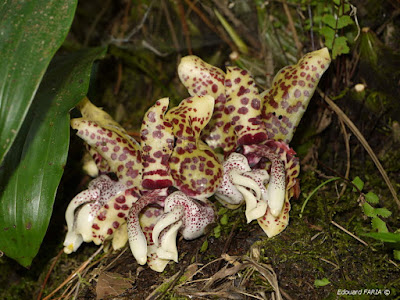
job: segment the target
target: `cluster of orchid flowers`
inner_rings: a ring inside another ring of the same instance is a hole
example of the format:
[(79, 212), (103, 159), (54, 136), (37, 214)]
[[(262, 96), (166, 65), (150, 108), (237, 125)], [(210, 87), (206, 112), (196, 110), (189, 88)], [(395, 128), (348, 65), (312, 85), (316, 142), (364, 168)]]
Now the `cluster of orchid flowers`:
[(68, 230), (64, 244), (66, 254), (76, 251), (83, 242), (103, 243), (110, 240), (113, 249), (120, 249), (128, 242), (133, 255), (140, 265), (147, 263), (154, 271), (162, 272), (170, 260), (179, 261), (176, 240), (178, 232), (188, 241), (204, 234), (207, 226), (215, 221), (214, 207), (209, 198), (213, 196), (226, 207), (233, 209), (245, 204), (247, 222), (257, 221), (269, 238), (278, 234), (289, 224), (290, 197), (299, 194), (298, 176), (300, 169), (295, 153), (288, 145), (322, 75), (330, 64), (329, 51), (325, 48), (307, 54), (295, 65), (283, 68), (275, 77), (271, 89), (260, 94), (254, 80), (248, 72), (236, 67), (228, 67), (226, 73), (194, 56), (183, 57), (178, 67), (179, 77), (191, 96), (175, 107), (168, 110), (169, 98), (159, 99), (145, 114), (140, 133), (140, 143), (134, 139), (105, 112), (85, 99), (77, 106), (83, 117), (71, 120), (71, 126), (85, 142), (95, 165), (97, 177), (90, 182), (87, 189), (78, 194), (70, 203), (66, 212)]

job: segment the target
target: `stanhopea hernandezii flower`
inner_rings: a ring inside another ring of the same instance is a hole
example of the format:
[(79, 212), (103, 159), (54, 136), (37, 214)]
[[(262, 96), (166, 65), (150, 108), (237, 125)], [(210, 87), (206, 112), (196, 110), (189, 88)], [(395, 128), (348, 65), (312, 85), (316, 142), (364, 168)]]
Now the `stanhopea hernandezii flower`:
[[(191, 97), (185, 99), (176, 107), (168, 109), (169, 98), (161, 98), (146, 113), (142, 123), (140, 143), (131, 138), (124, 129), (105, 112), (84, 99), (78, 106), (83, 118), (71, 119), (71, 125), (85, 142), (92, 159), (91, 174), (100, 175), (89, 184), (88, 189), (78, 194), (69, 204), (66, 214), (68, 231), (64, 244), (66, 254), (76, 251), (83, 241), (101, 244), (110, 239), (113, 250), (124, 246), (128, 241), (133, 255), (140, 265), (147, 263), (154, 270), (161, 272), (170, 260), (179, 261), (176, 240), (178, 232), (187, 240), (194, 239), (204, 234), (207, 226), (215, 221), (214, 207), (209, 198), (213, 196), (225, 206), (234, 209), (245, 204), (247, 221), (257, 220), (264, 232), (270, 237), (277, 235), (287, 226), (289, 219), (290, 199), (299, 193), (298, 177), (300, 169), (295, 153), (288, 145), (322, 75), (330, 64), (329, 51), (325, 48), (307, 54), (295, 65), (283, 68), (275, 77), (271, 89), (260, 93), (252, 77), (247, 71), (234, 67), (228, 67), (226, 73), (194, 56), (183, 57), (178, 69), (179, 77), (188, 90)], [(218, 148), (223, 149), (223, 155), (213, 152)]]

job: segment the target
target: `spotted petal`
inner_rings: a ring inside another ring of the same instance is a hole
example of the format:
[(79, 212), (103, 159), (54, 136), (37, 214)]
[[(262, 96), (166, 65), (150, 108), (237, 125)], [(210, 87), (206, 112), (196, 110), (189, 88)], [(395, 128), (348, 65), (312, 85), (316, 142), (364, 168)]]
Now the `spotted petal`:
[(143, 175), (142, 186), (148, 189), (158, 189), (167, 187), (173, 185), (173, 180), (170, 173), (169, 166), (169, 159), (172, 153), (174, 145), (174, 137), (172, 133), (172, 125), (164, 119), (164, 114), (168, 108), (169, 100), (168, 98), (164, 98), (157, 101), (146, 113), (142, 123), (141, 134), (142, 159), (143, 169)]
[(126, 189), (110, 198), (105, 205), (102, 206), (97, 213), (91, 227), (93, 236), (93, 242), (96, 244), (102, 244), (106, 240), (113, 238), (115, 232), (119, 230), (120, 226), (125, 224), (128, 216), (129, 210), (136, 201), (140, 198), (140, 194), (138, 193), (137, 188), (133, 188), (129, 189)]
[(262, 116), (264, 122), (270, 139), (278, 140), (282, 140), (288, 144), (291, 140), (295, 130), (303, 115), (314, 92), (321, 77), (328, 67), (331, 62), (327, 47), (319, 50), (306, 54), (296, 65), (288, 66), (280, 70), (273, 80), (272, 88), (266, 91), (261, 95), (263, 99)]
[(110, 129), (117, 132), (121, 135), (127, 135), (126, 131), (120, 124), (113, 120), (111, 116), (100, 108), (91, 103), (89, 99), (86, 96), (82, 101), (78, 103), (77, 108), (81, 111), (82, 117), (88, 120), (95, 121), (101, 126), (107, 129)]
[(226, 105), (224, 111), (231, 121), (231, 123), (237, 136), (237, 142), (239, 145), (256, 144), (260, 143), (266, 140), (267, 138), (265, 127), (261, 119), (261, 102), (257, 87), (253, 79), (248, 72), (237, 67), (228, 67), (225, 79), (225, 91), (227, 99)]
[(111, 170), (117, 174), (118, 179), (128, 187), (140, 186), (141, 180), (142, 165), (141, 160), (140, 146), (127, 135), (123, 134), (118, 130), (116, 131), (100, 126), (97, 122), (88, 120), (84, 118), (71, 119), (71, 127), (78, 130), (77, 135), (83, 139), (87, 144), (95, 149), (107, 162)]
[(218, 186), (222, 176), (222, 167), (214, 153), (209, 146), (200, 140), (201, 130), (204, 128), (211, 117), (214, 102), (211, 96), (196, 96), (183, 100), (179, 106), (170, 110), (165, 116), (173, 126), (173, 132), (176, 138), (176, 145), (170, 159), (170, 164), (171, 174), (174, 180), (174, 185), (186, 194), (191, 197), (202, 200), (210, 196), (214, 193)]
[(222, 70), (207, 63), (200, 59), (199, 57), (191, 55), (182, 58), (178, 68), (178, 73), (181, 81), (188, 90), (189, 94), (192, 96), (211, 95), (215, 100), (215, 106), (212, 118), (202, 134), (202, 137), (212, 149), (221, 148), (226, 152), (232, 150), (236, 145), (236, 137), (230, 122), (231, 121), (224, 111), (226, 101), (224, 81), (225, 81), (225, 74)]
[(178, 106), (173, 108), (168, 111), (165, 117), (173, 125), (173, 133), (176, 138), (186, 140), (184, 141), (196, 142), (200, 137), (201, 132), (211, 119), (214, 107), (214, 97), (207, 95), (205, 96), (195, 96), (184, 99)]

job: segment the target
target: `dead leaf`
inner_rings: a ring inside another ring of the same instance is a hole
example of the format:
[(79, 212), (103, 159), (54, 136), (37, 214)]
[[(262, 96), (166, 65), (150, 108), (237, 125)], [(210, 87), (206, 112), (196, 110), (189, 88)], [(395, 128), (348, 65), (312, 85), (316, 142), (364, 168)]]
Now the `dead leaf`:
[(119, 295), (132, 286), (131, 280), (127, 278), (124, 278), (121, 274), (117, 273), (109, 272), (102, 272), (99, 277), (97, 282), (96, 291), (97, 297), (96, 295), (96, 300), (102, 299), (106, 297)]

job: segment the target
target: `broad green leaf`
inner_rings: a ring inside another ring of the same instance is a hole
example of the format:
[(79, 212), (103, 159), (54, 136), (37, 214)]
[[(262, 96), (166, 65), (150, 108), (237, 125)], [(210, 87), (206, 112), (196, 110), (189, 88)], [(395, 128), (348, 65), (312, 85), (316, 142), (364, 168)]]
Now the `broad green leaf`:
[(364, 236), (370, 237), (383, 242), (396, 243), (400, 243), (400, 234), (398, 233), (388, 233), (390, 232), (384, 233), (376, 233), (373, 232), (369, 233), (361, 234)]
[(341, 36), (335, 38), (332, 50), (332, 58), (334, 59), (339, 55), (344, 54), (348, 54), (350, 51), (350, 49), (347, 44), (347, 38), (343, 36)]
[(322, 17), (322, 21), (331, 28), (336, 29), (336, 30), (339, 29), (343, 28), (351, 24), (353, 24), (353, 21), (350, 16), (346, 15), (341, 16), (337, 19), (332, 15), (331, 14), (327, 14)]
[(97, 48), (55, 58), (51, 63), (15, 141), (0, 167), (0, 211), (5, 213), (0, 214), (0, 250), (24, 266), (29, 266), (38, 251), (48, 226), (58, 185), (60, 181), (66, 161), (69, 142), (69, 110), (84, 97), (88, 89), (90, 73), (93, 61), (103, 55), (105, 48)]
[(370, 205), (370, 204), (366, 202), (364, 203), (363, 203), (362, 207), (365, 215), (369, 217), (375, 217), (376, 215), (375, 208)]
[(320, 34), (322, 34), (325, 38), (325, 46), (329, 48), (330, 49), (332, 49), (333, 40), (335, 35), (335, 30), (329, 27), (325, 26), (320, 29)]
[(393, 254), (395, 259), (398, 260), (400, 260), (400, 250), (393, 250)]
[(378, 233), (387, 233), (388, 231), (386, 224), (383, 220), (378, 217), (373, 217), (371, 221), (371, 224), (373, 229), (378, 231)]
[(365, 196), (365, 200), (372, 204), (377, 204), (379, 202), (379, 198), (376, 194), (372, 192), (368, 192)]
[[(363, 181), (360, 177), (356, 176), (352, 182), (357, 188), (360, 192), (362, 190), (364, 186), (364, 182)], [(354, 187), (353, 190), (355, 192), (357, 191)]]
[(324, 278), (322, 279), (316, 279), (314, 282), (314, 286), (318, 287), (322, 287), (327, 285), (331, 283), (329, 280), (330, 279)]
[(0, 163), (1, 163), (16, 137), (30, 106), (40, 82), (51, 59), (64, 40), (72, 22), (76, 6), (76, 0), (34, 0), (28, 1), (17, 0), (13, 1), (3, 1), (0, 5), (0, 146)]
[(385, 208), (376, 208), (375, 211), (376, 214), (382, 217), (386, 218), (390, 216), (391, 216), (392, 212)]
[(345, 27), (351, 24), (353, 24), (353, 22), (352, 18), (348, 15), (344, 15), (340, 17), (339, 17), (337, 25), (337, 29), (340, 29)]
[(333, 15), (331, 14), (327, 14), (322, 17), (322, 20), (325, 24), (334, 29), (336, 28), (337, 21)]

